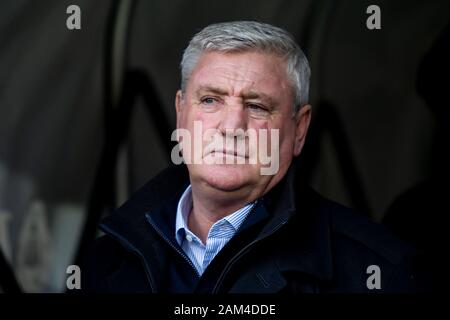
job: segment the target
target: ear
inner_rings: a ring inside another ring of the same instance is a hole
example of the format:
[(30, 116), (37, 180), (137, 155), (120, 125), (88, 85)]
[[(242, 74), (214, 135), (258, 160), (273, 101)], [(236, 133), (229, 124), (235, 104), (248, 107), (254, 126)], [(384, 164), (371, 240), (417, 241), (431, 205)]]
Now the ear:
[(181, 115), (183, 111), (183, 105), (182, 107), (183, 101), (183, 99), (181, 90), (178, 90), (176, 94), (175, 100), (176, 116), (176, 128), (179, 128)]
[(301, 152), (304, 144), (311, 119), (311, 105), (308, 104), (301, 107), (297, 112), (295, 116), (296, 128), (293, 152), (294, 156), (298, 156)]

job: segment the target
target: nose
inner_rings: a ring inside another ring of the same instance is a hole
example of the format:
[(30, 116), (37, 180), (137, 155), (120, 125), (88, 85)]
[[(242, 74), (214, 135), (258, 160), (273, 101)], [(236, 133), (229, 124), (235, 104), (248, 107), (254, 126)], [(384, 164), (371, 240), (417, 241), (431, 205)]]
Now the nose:
[(246, 114), (244, 108), (241, 104), (235, 104), (233, 105), (228, 105), (222, 110), (220, 119), (219, 130), (224, 136), (233, 137), (242, 135), (242, 131), (246, 131), (247, 127), (247, 119)]

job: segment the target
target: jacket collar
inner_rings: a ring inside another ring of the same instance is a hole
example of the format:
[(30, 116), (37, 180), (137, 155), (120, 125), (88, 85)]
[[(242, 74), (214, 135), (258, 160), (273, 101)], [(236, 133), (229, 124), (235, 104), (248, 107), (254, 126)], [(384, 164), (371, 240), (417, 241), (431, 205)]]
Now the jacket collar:
[[(332, 259), (330, 239), (330, 207), (324, 199), (304, 183), (299, 182), (302, 178), (297, 176), (296, 163), (293, 163), (283, 179), (263, 199), (270, 216), (269, 220), (257, 238), (261, 238), (271, 233), (274, 229), (279, 227), (286, 236), (286, 240), (279, 249), (278, 259), (269, 265), (261, 266), (264, 270), (260, 270), (260, 274), (265, 280), (261, 282), (266, 286), (267, 281), (274, 290), (283, 285), (281, 273), (288, 271), (298, 271), (324, 281), (331, 279), (332, 275)], [(145, 260), (151, 261), (152, 273), (159, 274), (165, 267), (164, 255), (160, 243), (160, 239), (155, 236), (146, 218), (149, 214), (160, 224), (173, 229), (177, 203), (183, 192), (189, 184), (189, 176), (186, 166), (180, 165), (167, 168), (138, 191), (123, 205), (103, 220), (99, 227), (104, 231), (112, 235), (125, 246), (141, 253)], [(168, 206), (173, 208), (173, 215), (164, 214)]]
[[(110, 235), (122, 244), (127, 250), (136, 253), (143, 259), (148, 277), (154, 291), (158, 288), (161, 277), (156, 277), (151, 275), (162, 274), (166, 267), (164, 248), (161, 244), (161, 239), (154, 232), (148, 221), (148, 214), (153, 213), (162, 226), (169, 228), (174, 225), (176, 208), (177, 203), (182, 193), (189, 183), (189, 178), (186, 166), (171, 166), (164, 170), (146, 184), (130, 197), (124, 204), (102, 220), (99, 226), (101, 230)], [(173, 209), (174, 215), (170, 216), (165, 214), (163, 209)], [(173, 224), (171, 220), (173, 218)]]

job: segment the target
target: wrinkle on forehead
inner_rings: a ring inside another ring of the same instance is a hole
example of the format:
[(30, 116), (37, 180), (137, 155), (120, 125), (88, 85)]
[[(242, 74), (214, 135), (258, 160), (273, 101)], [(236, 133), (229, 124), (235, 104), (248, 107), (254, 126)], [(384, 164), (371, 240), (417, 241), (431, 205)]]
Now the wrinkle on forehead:
[[(267, 57), (280, 61), (282, 60), (272, 55), (262, 54), (242, 53), (234, 54), (235, 56), (239, 55), (239, 59), (233, 59), (232, 54), (207, 53), (199, 62), (191, 80), (200, 85), (213, 85), (227, 90), (229, 95), (237, 96), (244, 92), (252, 91), (252, 89), (263, 90), (271, 85), (286, 90), (288, 85), (287, 76), (285, 73), (285, 68), (279, 68), (279, 64), (267, 59)], [(211, 55), (219, 55), (223, 59), (219, 59)]]

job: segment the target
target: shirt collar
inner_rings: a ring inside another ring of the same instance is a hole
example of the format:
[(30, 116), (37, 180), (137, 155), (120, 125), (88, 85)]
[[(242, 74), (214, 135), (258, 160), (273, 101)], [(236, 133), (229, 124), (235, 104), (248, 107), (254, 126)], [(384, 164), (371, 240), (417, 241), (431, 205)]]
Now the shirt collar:
[[(192, 188), (190, 184), (184, 192), (181, 197), (178, 203), (177, 210), (175, 228), (175, 236), (177, 241), (180, 246), (187, 230), (191, 233), (188, 227), (188, 218), (189, 214), (192, 209)], [(234, 230), (235, 233), (242, 224), (245, 219), (248, 215), (251, 210), (257, 202), (257, 200), (248, 204), (242, 208), (236, 211), (217, 221), (213, 226), (218, 223), (222, 223), (227, 222)]]
[(176, 217), (175, 232), (175, 236), (177, 241), (179, 245), (181, 245), (183, 238), (185, 230), (189, 230), (187, 222), (188, 216), (192, 208), (192, 188), (190, 184), (184, 192), (181, 197), (178, 203)]

